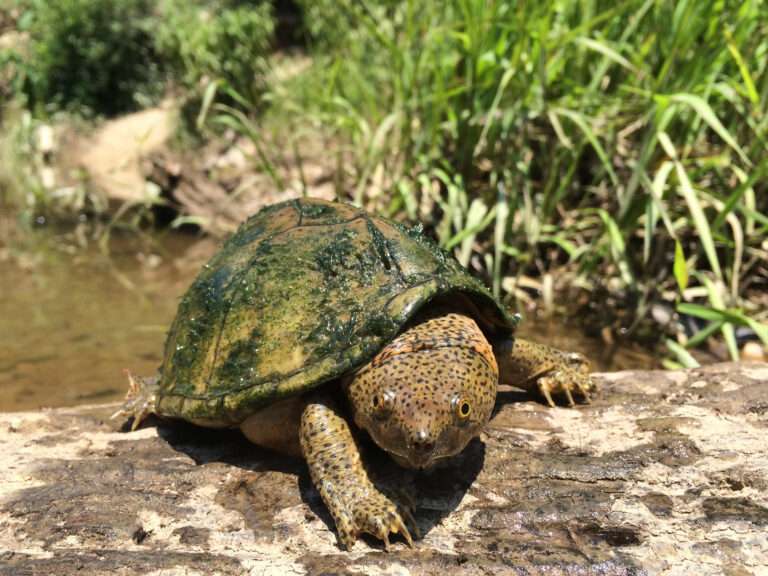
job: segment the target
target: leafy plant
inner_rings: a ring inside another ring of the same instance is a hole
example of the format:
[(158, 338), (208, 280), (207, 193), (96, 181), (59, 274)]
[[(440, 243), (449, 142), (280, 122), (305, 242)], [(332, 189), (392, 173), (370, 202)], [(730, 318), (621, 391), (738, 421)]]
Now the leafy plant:
[[(765, 235), (768, 230), (768, 196), (765, 189), (768, 86), (768, 15), (763, 1), (724, 3), (716, 0), (670, 3), (659, 0), (515, 2), (496, 0), (453, 0), (441, 3), (350, 1), (322, 2), (326, 22), (344, 22), (342, 30), (317, 24), (320, 6), (305, 1), (315, 47), (311, 72), (274, 89), (275, 110), (299, 111), (308, 124), (322, 126), (331, 141), (344, 148), (346, 187), (358, 203), (371, 201), (393, 213), (404, 209), (409, 218), (430, 222), (442, 245), (491, 278), (496, 294), (520, 291), (522, 277), (558, 274), (559, 284), (618, 295), (635, 313), (622, 326), (628, 334), (635, 332), (656, 304), (679, 306), (679, 313), (692, 314), (689, 302), (703, 303), (719, 316), (714, 323), (734, 353), (733, 322), (764, 321), (765, 312), (750, 308), (748, 291), (767, 283)], [(393, 190), (392, 194), (371, 197), (370, 190)], [(674, 328), (675, 337), (686, 346), (684, 331)]]
[(166, 1), (161, 4), (157, 45), (176, 77), (195, 93), (200, 94), (204, 86), (211, 81), (222, 82), (253, 104), (257, 103), (265, 87), (264, 79), (268, 66), (267, 57), (274, 28), (271, 2), (242, 3), (230, 0), (213, 0), (184, 3)]
[(62, 109), (86, 111), (109, 115), (134, 109), (157, 97), (162, 89), (159, 61), (154, 49), (152, 14), (153, 3), (146, 0), (32, 0), (27, 8), (29, 17), (21, 19), (28, 29), (30, 41), (29, 52), (21, 69), (24, 75), (23, 90), (28, 100), (29, 107), (40, 113), (52, 106)]

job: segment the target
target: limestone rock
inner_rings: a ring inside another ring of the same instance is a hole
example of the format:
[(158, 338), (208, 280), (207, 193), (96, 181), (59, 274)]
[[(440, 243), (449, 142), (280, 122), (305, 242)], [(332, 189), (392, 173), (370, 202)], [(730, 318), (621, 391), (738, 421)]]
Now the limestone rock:
[(428, 574), (768, 574), (768, 364), (740, 363), (676, 372), (623, 372), (596, 376), (602, 395), (574, 408), (551, 408), (517, 391), (501, 391), (499, 406), (485, 433), (462, 453), (428, 475), (407, 472), (369, 448), (380, 473), (391, 473), (413, 496), (423, 538), (411, 549), (396, 535), (391, 553), (385, 553), (378, 541), (363, 537), (349, 554), (338, 549), (332, 522), (310, 482), (303, 462), (254, 448), (235, 431), (210, 431), (182, 423), (149, 419), (133, 434), (105, 419), (116, 406), (108, 405), (0, 415), (0, 575), (49, 574)]

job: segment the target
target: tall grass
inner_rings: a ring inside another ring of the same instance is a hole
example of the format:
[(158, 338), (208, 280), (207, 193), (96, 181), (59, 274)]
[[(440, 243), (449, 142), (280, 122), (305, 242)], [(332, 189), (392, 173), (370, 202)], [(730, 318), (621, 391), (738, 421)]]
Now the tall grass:
[[(310, 63), (287, 74), (272, 74), (265, 56), (272, 27), (269, 3), (244, 4), (230, 0), (197, 0), (191, 8), (163, 1), (156, 10), (164, 18), (152, 24), (154, 49), (179, 83), (194, 91), (206, 78), (213, 78), (199, 117), (251, 138), (256, 145), (256, 161), (282, 187), (268, 130), (276, 128), (286, 149), (299, 150), (307, 133), (327, 139), (328, 163), (337, 166), (337, 194), (399, 218), (423, 222), (445, 247), (490, 282), (496, 295), (510, 301), (539, 290), (550, 303), (556, 295), (584, 291), (593, 303), (613, 300), (615, 309), (630, 311), (608, 327), (633, 337), (658, 310), (673, 310), (667, 344), (680, 362), (689, 362), (686, 349), (719, 332), (736, 356), (735, 327), (747, 326), (768, 344), (767, 312), (756, 305), (768, 282), (768, 197), (766, 193), (768, 104), (768, 10), (765, 1), (561, 0), (447, 0), (439, 3), (408, 0), (301, 0)], [(3, 52), (28, 85), (33, 78), (48, 82), (48, 74), (35, 74), (38, 62)], [(41, 9), (56, 4), (43, 0), (29, 3), (32, 22), (49, 22), (52, 31), (69, 20), (43, 19)], [(677, 318), (699, 317), (707, 326), (689, 339)], [(29, 53), (61, 56), (54, 49)], [(100, 32), (120, 30), (120, 21)], [(147, 6), (145, 2), (132, 1), (118, 4)], [(86, 59), (103, 53), (90, 49)]]
[[(312, 65), (285, 85), (273, 84), (271, 98), (277, 118), (293, 117), (295, 124), (321, 127), (343, 160), (344, 189), (357, 203), (372, 202), (389, 213), (401, 212), (434, 228), (441, 244), (490, 280), (497, 296), (521, 291), (526, 277), (554, 275), (555, 281), (593, 292), (619, 294), (635, 313), (623, 327), (631, 334), (654, 306), (667, 304), (711, 322), (706, 334), (719, 330), (735, 356), (734, 325), (750, 325), (767, 344), (766, 312), (750, 308), (748, 292), (766, 285), (768, 206), (765, 183), (768, 82), (768, 8), (762, 0), (733, 3), (711, 0), (668, 2), (661, 0), (516, 2), (496, 0), (449, 0), (441, 3), (327, 0), (303, 4), (308, 22), (323, 22), (310, 28)], [(682, 347), (700, 341), (686, 342), (683, 331), (674, 329), (679, 360), (687, 360)]]

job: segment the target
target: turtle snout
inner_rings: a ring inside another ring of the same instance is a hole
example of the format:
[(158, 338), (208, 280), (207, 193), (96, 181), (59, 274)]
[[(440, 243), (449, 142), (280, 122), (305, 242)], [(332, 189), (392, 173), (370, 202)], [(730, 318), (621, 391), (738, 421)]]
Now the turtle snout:
[(436, 443), (434, 437), (423, 428), (411, 436), (408, 448), (408, 458), (412, 467), (416, 469), (423, 470), (430, 467), (435, 459), (435, 449)]
[(422, 455), (426, 455), (433, 451), (435, 447), (435, 442), (433, 438), (426, 430), (422, 429), (415, 436), (412, 441), (412, 448), (415, 453)]

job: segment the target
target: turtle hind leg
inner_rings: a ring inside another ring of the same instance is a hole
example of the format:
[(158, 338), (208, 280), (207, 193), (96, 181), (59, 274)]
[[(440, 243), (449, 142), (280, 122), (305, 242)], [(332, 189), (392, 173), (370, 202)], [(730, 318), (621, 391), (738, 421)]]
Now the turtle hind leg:
[(156, 376), (152, 377), (140, 377), (126, 369), (124, 372), (129, 381), (129, 389), (127, 393), (123, 404), (120, 409), (109, 418), (114, 419), (120, 417), (133, 417), (133, 422), (131, 428), (132, 432), (139, 426), (143, 419), (154, 412), (159, 379)]
[(331, 402), (322, 397), (314, 399), (308, 403), (301, 416), (300, 437), (302, 452), (307, 462), (312, 480), (335, 521), (340, 545), (349, 551), (360, 533), (368, 533), (384, 541), (385, 550), (390, 550), (389, 534), (401, 532), (408, 543), (412, 545), (411, 532), (418, 539), (419, 531), (413, 516), (414, 504), (404, 493), (384, 488), (374, 483), (361, 459), (360, 450), (344, 417), (339, 414)]

